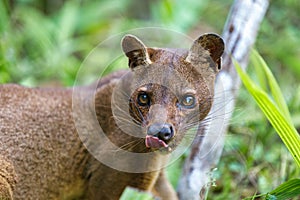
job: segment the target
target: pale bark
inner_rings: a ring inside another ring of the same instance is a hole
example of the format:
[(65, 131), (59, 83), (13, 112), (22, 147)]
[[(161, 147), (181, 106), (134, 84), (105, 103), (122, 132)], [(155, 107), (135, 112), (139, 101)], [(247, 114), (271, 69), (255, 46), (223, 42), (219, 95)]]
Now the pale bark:
[(239, 62), (243, 69), (246, 69), (248, 61), (248, 56), (250, 49), (255, 41), (258, 30), (269, 4), (268, 0), (236, 0), (232, 7), (225, 26), (222, 36), (225, 42), (226, 47), (226, 51), (223, 57), (222, 65), (223, 69), (219, 74), (217, 78), (214, 104), (210, 113), (205, 123), (205, 129), (202, 125), (198, 130), (198, 134), (192, 146), (190, 154), (185, 163), (182, 176), (180, 178), (177, 190), (180, 199), (184, 200), (205, 199), (206, 194), (212, 182), (210, 173), (212, 169), (216, 167), (221, 156), (228, 127), (229, 121), (233, 112), (236, 94), (240, 86), (240, 80), (232, 63), (231, 56)]

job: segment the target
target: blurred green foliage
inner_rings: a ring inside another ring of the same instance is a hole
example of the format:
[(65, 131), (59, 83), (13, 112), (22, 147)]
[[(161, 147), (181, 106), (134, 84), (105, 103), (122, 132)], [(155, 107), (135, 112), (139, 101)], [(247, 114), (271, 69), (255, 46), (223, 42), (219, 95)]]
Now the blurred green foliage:
[[(52, 85), (60, 85), (69, 86), (73, 85), (77, 71), (85, 57), (100, 42), (117, 33), (134, 28), (153, 26), (167, 28), (185, 33), (193, 38), (201, 33), (212, 31), (221, 34), (232, 0), (139, 0), (103, 0), (99, 1), (79, 0), (2, 0), (0, 4), (0, 83), (16, 82), (27, 86)], [(239, 93), (237, 104), (227, 138), (223, 156), (217, 170), (214, 174), (217, 186), (211, 189), (207, 199), (237, 199), (270, 191), (281, 183), (294, 177), (299, 177), (300, 171), (296, 166), (278, 136), (274, 136), (274, 131), (247, 92), (242, 88)], [(300, 130), (300, 28), (300, 3), (296, 0), (271, 0), (269, 9), (263, 22), (256, 43), (256, 48), (266, 61), (278, 81), (290, 111), (292, 119), (298, 131)], [(182, 160), (178, 160), (176, 164), (171, 166), (168, 174), (175, 186), (179, 175)], [(255, 72), (250, 65), (249, 73), (255, 79)]]
[[(79, 1), (45, 0), (41, 1), (35, 0), (29, 0), (7, 1), (0, 1), (0, 30), (1, 32), (0, 83), (11, 82), (17, 82), (29, 86), (53, 83), (65, 85), (72, 85), (77, 71), (81, 63), (89, 52), (100, 42), (112, 35), (128, 29), (150, 26), (157, 26), (171, 29), (183, 32), (190, 30), (201, 22), (206, 20), (201, 11), (206, 9), (210, 5), (205, 1), (190, 0), (184, 1), (156, 1), (144, 0), (143, 2), (138, 0), (125, 0)], [(219, 33), (221, 30), (221, 25), (224, 24), (225, 17), (219, 25)]]

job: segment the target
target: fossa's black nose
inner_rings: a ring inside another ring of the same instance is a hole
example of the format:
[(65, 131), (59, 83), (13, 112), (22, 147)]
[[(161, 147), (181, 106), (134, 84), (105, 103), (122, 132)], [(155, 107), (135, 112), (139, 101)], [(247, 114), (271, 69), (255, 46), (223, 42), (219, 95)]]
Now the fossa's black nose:
[(170, 141), (174, 135), (174, 133), (172, 125), (168, 123), (155, 123), (149, 126), (147, 131), (147, 135), (156, 137), (166, 142)]

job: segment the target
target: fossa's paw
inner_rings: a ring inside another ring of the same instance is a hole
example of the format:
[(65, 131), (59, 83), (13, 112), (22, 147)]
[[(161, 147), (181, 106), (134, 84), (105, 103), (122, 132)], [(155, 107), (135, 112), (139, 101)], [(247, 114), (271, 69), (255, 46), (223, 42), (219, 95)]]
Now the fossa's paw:
[(16, 183), (16, 178), (14, 169), (12, 165), (8, 162), (0, 155), (0, 200), (8, 200), (13, 199), (13, 189)]
[(12, 192), (11, 188), (9, 184), (5, 179), (0, 176), (0, 200), (9, 200), (13, 199), (12, 196)]

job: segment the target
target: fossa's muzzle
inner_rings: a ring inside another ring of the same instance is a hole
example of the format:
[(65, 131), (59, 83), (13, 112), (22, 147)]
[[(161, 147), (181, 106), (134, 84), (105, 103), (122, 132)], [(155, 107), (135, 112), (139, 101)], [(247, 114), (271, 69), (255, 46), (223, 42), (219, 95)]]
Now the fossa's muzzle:
[(174, 134), (174, 129), (172, 125), (168, 123), (155, 123), (151, 125), (150, 125), (147, 130), (147, 135), (145, 141), (145, 143), (146, 147), (151, 148), (155, 148), (168, 147), (168, 142), (173, 138)]

